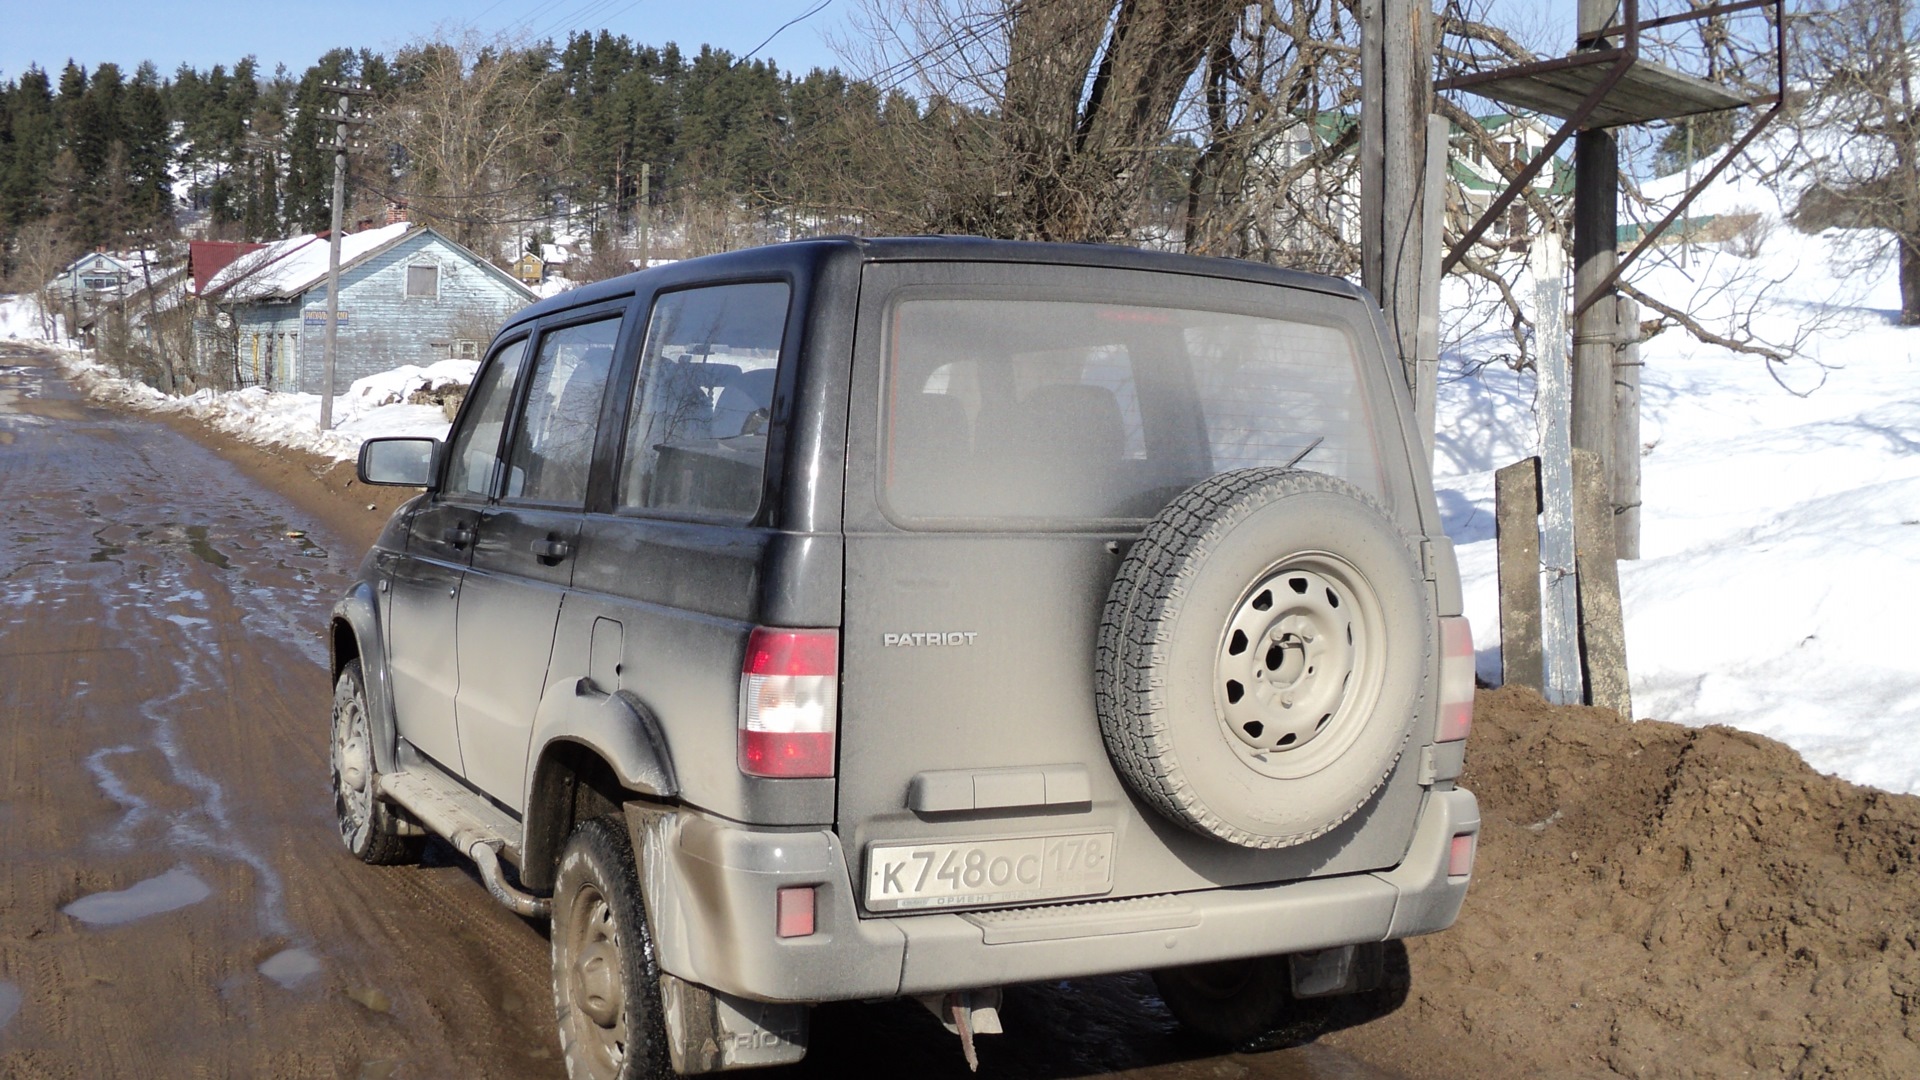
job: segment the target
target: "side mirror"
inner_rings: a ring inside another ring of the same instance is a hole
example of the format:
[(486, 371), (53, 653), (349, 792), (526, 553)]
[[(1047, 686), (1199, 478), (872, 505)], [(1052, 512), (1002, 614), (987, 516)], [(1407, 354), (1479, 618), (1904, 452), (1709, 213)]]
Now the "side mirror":
[(390, 437), (369, 439), (362, 443), (357, 464), (357, 475), (360, 482), (371, 485), (430, 487), (441, 446), (440, 440), (426, 438)]

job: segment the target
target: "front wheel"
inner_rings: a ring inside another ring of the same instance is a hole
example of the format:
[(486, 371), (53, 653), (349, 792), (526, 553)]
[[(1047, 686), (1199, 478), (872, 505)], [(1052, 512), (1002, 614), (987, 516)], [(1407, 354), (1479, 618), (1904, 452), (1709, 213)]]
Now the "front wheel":
[(553, 898), (552, 950), (555, 1005), (562, 1050), (571, 1080), (660, 1080), (672, 1076), (657, 962), (644, 909), (631, 844), (621, 818), (609, 814), (578, 825), (562, 851)]
[(400, 835), (390, 807), (377, 797), (372, 735), (361, 664), (357, 658), (346, 662), (337, 680), (333, 700), (330, 762), (338, 831), (349, 851), (363, 862), (374, 865), (390, 865), (417, 860), (421, 847), (419, 839)]

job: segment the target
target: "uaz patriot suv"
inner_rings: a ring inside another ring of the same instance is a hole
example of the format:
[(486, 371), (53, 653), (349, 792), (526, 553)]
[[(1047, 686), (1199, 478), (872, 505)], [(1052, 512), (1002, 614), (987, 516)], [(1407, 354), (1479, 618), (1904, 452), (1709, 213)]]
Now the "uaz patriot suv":
[(334, 789), (341, 836), (359, 859), (395, 863), (435, 833), (473, 859), (492, 894), (528, 917), (550, 917), (558, 1034), (574, 1077), (649, 1077), (791, 1062), (805, 1054), (811, 1003), (916, 996), (963, 1040), (999, 1029), (1000, 986), (1149, 969), (1177, 1019), (1226, 1041), (1268, 1030), (1297, 999), (1363, 989), (1379, 943), (1447, 928), (1465, 897), (1479, 825), (1475, 799), (1456, 785), (1471, 717), (1473, 656), (1455, 568), (1409, 419), (1409, 396), (1368, 296), (1344, 282), (1261, 266), (1114, 248), (926, 238), (797, 242), (682, 262), (578, 289), (526, 308), (494, 340), (447, 440), (370, 440), (359, 459), (364, 481), (425, 486), (389, 523), (332, 619)]

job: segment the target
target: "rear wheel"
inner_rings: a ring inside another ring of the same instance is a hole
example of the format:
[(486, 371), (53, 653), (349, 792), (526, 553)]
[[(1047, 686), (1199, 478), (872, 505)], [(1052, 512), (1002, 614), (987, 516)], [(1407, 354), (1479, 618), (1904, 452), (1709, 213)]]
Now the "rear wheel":
[(357, 658), (346, 662), (336, 683), (332, 712), (331, 769), (338, 831), (349, 851), (362, 861), (374, 865), (390, 865), (417, 860), (421, 849), (420, 838), (399, 835), (391, 807), (378, 798), (372, 735), (361, 664)]
[(630, 841), (621, 817), (609, 815), (588, 820), (576, 827), (562, 852), (553, 899), (552, 952), (555, 1005), (562, 1050), (571, 1080), (660, 1080), (672, 1076), (656, 958), (644, 910)]

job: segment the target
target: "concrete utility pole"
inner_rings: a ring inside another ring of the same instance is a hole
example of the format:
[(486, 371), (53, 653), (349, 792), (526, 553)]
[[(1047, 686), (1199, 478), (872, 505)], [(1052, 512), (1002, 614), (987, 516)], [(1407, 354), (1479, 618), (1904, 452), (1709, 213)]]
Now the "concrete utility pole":
[[(1574, 158), (1575, 192), (1573, 219), (1575, 305), (1584, 304), (1597, 285), (1613, 274), (1617, 261), (1618, 151), (1612, 131), (1592, 128), (1576, 133)], [(1610, 295), (1586, 306), (1574, 327), (1572, 427), (1572, 446), (1598, 454), (1611, 485), (1614, 467), (1614, 372), (1618, 335), (1615, 325), (1616, 307)], [(1578, 33), (1582, 41), (1613, 24), (1619, 12), (1620, 0), (1578, 0)]]
[(1541, 560), (1545, 574), (1542, 632), (1545, 667), (1545, 697), (1555, 704), (1581, 704), (1584, 686), (1580, 652), (1580, 625), (1573, 497), (1573, 462), (1569, 415), (1573, 388), (1568, 375), (1565, 316), (1566, 306), (1564, 258), (1559, 231), (1550, 227), (1535, 240), (1531, 255), (1536, 297), (1535, 324), (1537, 383), (1536, 411), (1540, 427)]
[(358, 82), (344, 84), (322, 84), (322, 92), (337, 94), (337, 112), (321, 116), (335, 122), (334, 163), (327, 283), (327, 314), (324, 332), (319, 426), (323, 431), (332, 429), (332, 404), (335, 382), (338, 311), (338, 276), (344, 213), (347, 155), (351, 146), (350, 129), (363, 121), (352, 109), (352, 98), (368, 93)]
[(1441, 198), (1439, 191), (1429, 189), (1428, 146), (1431, 111), (1432, 15), (1426, 0), (1362, 0), (1361, 228), (1362, 238), (1362, 283), (1381, 303), (1392, 340), (1418, 402), (1431, 402), (1431, 387), (1421, 388), (1422, 372), (1430, 378), (1437, 358), (1437, 315), (1430, 349), (1422, 349), (1423, 294), (1431, 295), (1437, 309), (1437, 288), (1422, 288), (1425, 275), (1437, 279), (1439, 251), (1427, 251), (1427, 197)]

